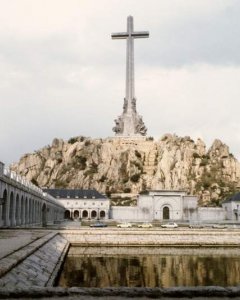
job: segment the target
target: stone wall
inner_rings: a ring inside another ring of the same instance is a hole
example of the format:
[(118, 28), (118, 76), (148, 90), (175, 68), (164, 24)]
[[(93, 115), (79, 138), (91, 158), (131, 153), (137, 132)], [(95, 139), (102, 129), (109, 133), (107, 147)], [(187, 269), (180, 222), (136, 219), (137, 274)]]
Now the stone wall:
[(198, 209), (198, 220), (203, 221), (221, 221), (226, 220), (226, 212), (223, 208), (209, 207), (201, 207), (199, 208)]
[(173, 247), (186, 246), (214, 246), (212, 247), (221, 246), (240, 246), (240, 230), (224, 230), (212, 229), (211, 231), (207, 230), (194, 230), (185, 229), (173, 230), (161, 229), (137, 230), (132, 228), (118, 230), (114, 229), (93, 229), (83, 229), (79, 231), (71, 231), (69, 230), (61, 231), (61, 235), (67, 239), (72, 245), (91, 246), (164, 246), (169, 246)]

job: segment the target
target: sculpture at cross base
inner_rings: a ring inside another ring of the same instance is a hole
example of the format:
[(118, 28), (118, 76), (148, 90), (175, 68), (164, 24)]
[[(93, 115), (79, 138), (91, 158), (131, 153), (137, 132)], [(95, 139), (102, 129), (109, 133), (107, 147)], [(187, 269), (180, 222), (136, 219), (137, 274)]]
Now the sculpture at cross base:
[(116, 136), (146, 136), (147, 129), (142, 119), (142, 116), (138, 115), (136, 108), (136, 103), (134, 81), (134, 38), (145, 38), (149, 37), (149, 33), (145, 31), (138, 32), (134, 32), (133, 25), (133, 17), (129, 16), (127, 19), (127, 32), (119, 33), (115, 33), (111, 35), (113, 39), (127, 39), (127, 50), (126, 73), (126, 95), (124, 99), (123, 111), (122, 115), (118, 117), (115, 121), (115, 127), (113, 127), (113, 131), (115, 132)]

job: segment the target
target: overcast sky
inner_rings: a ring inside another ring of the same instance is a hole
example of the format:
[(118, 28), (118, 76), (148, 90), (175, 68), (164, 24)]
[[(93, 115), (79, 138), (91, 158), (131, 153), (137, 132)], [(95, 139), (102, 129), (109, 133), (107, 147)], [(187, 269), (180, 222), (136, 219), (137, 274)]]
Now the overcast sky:
[(18, 160), (25, 153), (29, 153), (51, 143), (54, 137), (66, 139), (80, 135), (105, 138), (113, 136), (114, 119), (122, 113), (123, 100), (125, 92), (125, 78), (126, 44), (125, 40), (111, 40), (111, 32), (126, 31), (126, 17), (131, 14), (134, 18), (134, 27), (136, 31), (147, 30), (151, 33), (149, 39), (135, 39), (135, 84), (138, 110), (148, 128), (148, 135), (159, 139), (164, 133), (175, 133), (180, 136), (190, 135), (193, 139), (202, 138), (209, 147), (215, 138), (219, 138), (229, 146), (231, 151), (236, 157), (240, 158), (240, 5), (240, 0), (69, 0), (0, 0), (0, 160), (8, 164)]

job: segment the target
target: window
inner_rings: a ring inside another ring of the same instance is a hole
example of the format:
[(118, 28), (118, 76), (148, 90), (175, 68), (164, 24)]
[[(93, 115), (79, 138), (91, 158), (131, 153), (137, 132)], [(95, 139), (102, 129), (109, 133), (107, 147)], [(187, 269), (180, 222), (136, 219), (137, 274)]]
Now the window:
[(95, 202), (93, 202), (92, 205), (95, 205)]
[(84, 202), (84, 206), (85, 205), (88, 203)]
[(103, 205), (103, 203), (100, 204)]

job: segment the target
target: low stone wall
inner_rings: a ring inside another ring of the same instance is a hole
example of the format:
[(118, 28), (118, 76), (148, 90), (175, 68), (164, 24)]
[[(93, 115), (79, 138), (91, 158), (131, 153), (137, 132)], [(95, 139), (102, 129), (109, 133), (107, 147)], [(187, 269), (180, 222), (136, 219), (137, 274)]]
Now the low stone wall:
[(82, 229), (80, 230), (70, 230), (60, 231), (61, 235), (65, 237), (72, 245), (95, 246), (168, 246), (172, 247), (187, 246), (240, 246), (240, 230), (213, 230), (215, 229), (207, 230), (189, 230), (187, 229), (183, 230), (179, 229), (175, 230), (147, 229), (149, 230), (123, 229)]
[(163, 288), (128, 288), (124, 287), (116, 288), (76, 288), (76, 287), (65, 289), (67, 288), (32, 288), (19, 290), (13, 289), (0, 289), (0, 299), (8, 299), (12, 298), (23, 299), (33, 298), (56, 299), (60, 299), (62, 298), (71, 300), (76, 299), (94, 299), (92, 298), (113, 300), (120, 299), (154, 299), (178, 299), (180, 298), (184, 299), (188, 298), (195, 299), (207, 299), (212, 298), (217, 299), (222, 298), (227, 299), (232, 298), (239, 299), (240, 293), (240, 287), (222, 287), (212, 286), (210, 287), (178, 287), (162, 289)]
[(3, 275), (0, 280), (0, 287), (5, 288), (27, 288), (33, 286), (38, 286), (43, 287), (47, 285), (53, 285), (55, 279), (58, 273), (58, 266), (60, 267), (63, 257), (67, 250), (69, 243), (65, 238), (55, 233), (53, 233), (33, 243), (1, 260), (1, 275)]

